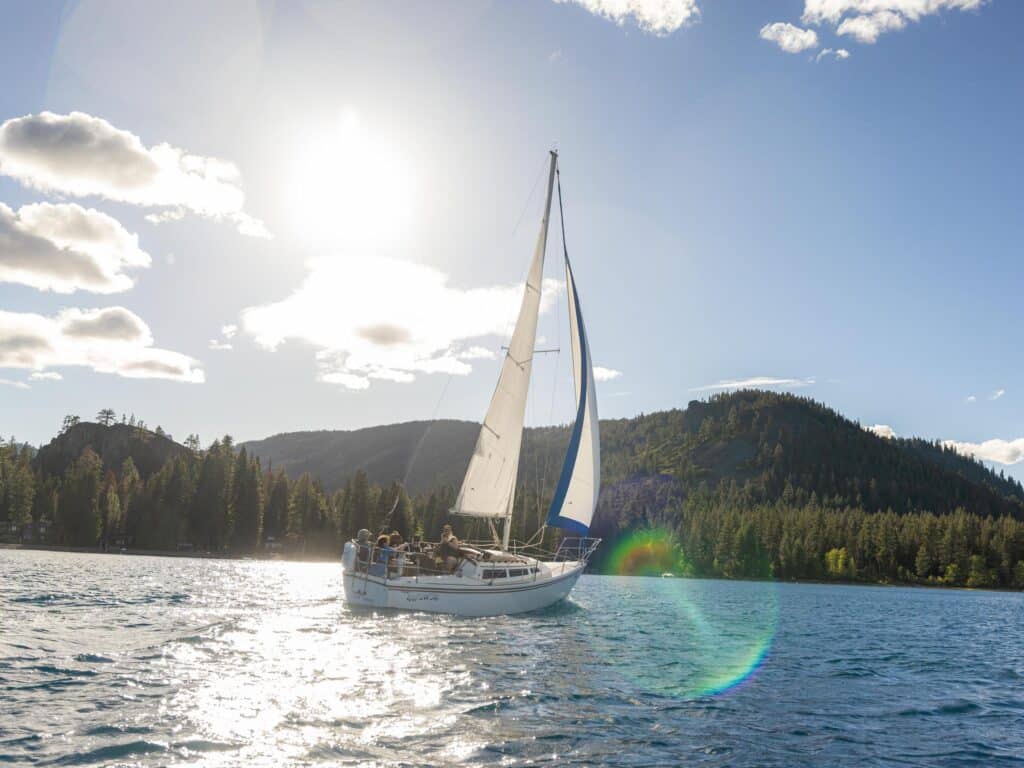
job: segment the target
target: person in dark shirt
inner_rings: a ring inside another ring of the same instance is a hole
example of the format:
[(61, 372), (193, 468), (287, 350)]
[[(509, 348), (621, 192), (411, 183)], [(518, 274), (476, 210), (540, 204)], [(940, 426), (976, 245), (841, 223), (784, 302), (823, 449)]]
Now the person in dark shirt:
[(370, 555), (371, 551), (370, 540), (370, 531), (364, 528), (359, 530), (356, 543), (357, 551), (356, 567), (357, 571), (366, 572), (370, 562)]

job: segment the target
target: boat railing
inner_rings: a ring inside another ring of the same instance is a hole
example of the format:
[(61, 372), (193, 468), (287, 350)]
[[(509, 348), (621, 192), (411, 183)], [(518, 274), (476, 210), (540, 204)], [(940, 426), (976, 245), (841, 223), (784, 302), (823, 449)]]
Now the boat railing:
[(375, 546), (368, 546), (368, 556), (365, 560), (357, 555), (356, 564), (357, 572), (389, 579), (401, 577), (417, 577), (421, 575), (445, 575), (453, 572), (442, 565), (436, 565), (432, 552), (398, 551), (392, 548), (384, 548)]
[(510, 544), (510, 551), (515, 554), (527, 556), (550, 562), (587, 562), (602, 541), (600, 538), (582, 537), (567, 537), (560, 540), (555, 550), (551, 550), (530, 542), (526, 543), (515, 541)]

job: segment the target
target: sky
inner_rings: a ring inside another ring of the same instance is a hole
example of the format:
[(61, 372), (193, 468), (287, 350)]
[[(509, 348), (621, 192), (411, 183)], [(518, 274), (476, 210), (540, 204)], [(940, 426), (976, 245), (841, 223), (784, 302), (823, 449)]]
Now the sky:
[[(945, 440), (1024, 480), (1023, 218), (1024, 52), (1017, 42), (1024, 5), (1008, 0), (538, 0), (469, 3), (183, 2), (42, 1), (0, 4), (0, 219), (0, 431), (32, 443), (47, 442), (68, 413), (88, 419), (107, 406), (174, 434), (253, 439), (296, 429), (345, 429), (439, 416), (480, 420), (490, 398), (538, 230), (548, 149), (560, 151), (566, 234), (598, 376), (598, 405), (603, 418), (632, 417), (748, 385), (811, 396), (881, 434)], [(537, 358), (528, 423), (565, 423), (573, 416), (559, 234), (552, 231), (538, 347), (561, 350)]]

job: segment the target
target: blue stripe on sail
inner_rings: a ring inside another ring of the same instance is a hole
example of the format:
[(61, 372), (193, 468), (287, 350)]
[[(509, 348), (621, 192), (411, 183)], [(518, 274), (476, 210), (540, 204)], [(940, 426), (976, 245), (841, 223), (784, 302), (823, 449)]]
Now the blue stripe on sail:
[(576, 534), (584, 535), (589, 531), (589, 526), (571, 518), (562, 516), (561, 512), (574, 470), (579, 449), (588, 397), (588, 351), (584, 326), (573, 273), (571, 266), (566, 257), (566, 263), (572, 290), (579, 339), (581, 371), (580, 376), (581, 383), (578, 409), (566, 456), (547, 519), (547, 524), (555, 527), (559, 527)]

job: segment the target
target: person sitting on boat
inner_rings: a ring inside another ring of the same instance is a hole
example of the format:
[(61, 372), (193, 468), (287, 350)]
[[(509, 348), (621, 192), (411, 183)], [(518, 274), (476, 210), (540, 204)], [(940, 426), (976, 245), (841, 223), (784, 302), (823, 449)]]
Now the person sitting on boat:
[(357, 552), (356, 567), (358, 571), (365, 572), (369, 566), (371, 549), (370, 542), (371, 532), (365, 528), (359, 530), (357, 536)]
[(458, 539), (454, 534), (451, 526), (446, 524), (443, 529), (440, 544), (437, 551), (437, 555), (441, 560), (444, 566), (450, 571), (454, 571), (458, 564), (461, 557), (460, 551), (461, 545)]
[(375, 547), (373, 561), (369, 567), (369, 574), (375, 576), (386, 577), (387, 567), (393, 553), (389, 543), (389, 535), (383, 534), (377, 538)]
[(406, 563), (406, 558), (405, 554), (409, 549), (409, 545), (404, 540), (399, 532), (396, 530), (389, 535), (389, 547), (395, 554), (392, 560), (392, 574), (405, 575), (404, 570)]

